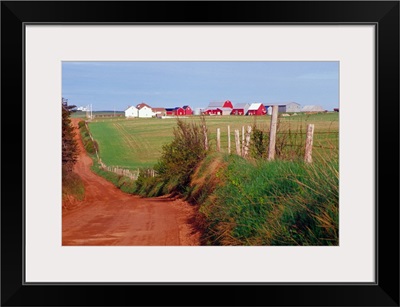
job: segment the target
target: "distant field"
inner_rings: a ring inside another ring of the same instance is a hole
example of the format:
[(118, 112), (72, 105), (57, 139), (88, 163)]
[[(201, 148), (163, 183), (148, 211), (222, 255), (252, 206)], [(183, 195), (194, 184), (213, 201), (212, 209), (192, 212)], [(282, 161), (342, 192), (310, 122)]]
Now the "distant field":
[[(115, 111), (117, 112), (111, 111), (93, 111), (92, 114), (95, 118), (98, 117), (102, 118), (103, 117), (108, 117), (106, 118), (113, 117), (124, 117), (125, 115), (126, 114), (122, 111)], [(73, 118), (81, 118), (85, 119), (87, 116), (87, 112), (85, 111), (76, 111), (71, 114), (72, 119)]]
[[(176, 119), (138, 118), (133, 119), (117, 118), (97, 118), (89, 124), (90, 131), (99, 145), (100, 155), (105, 165), (116, 166), (129, 169), (135, 169), (143, 167), (152, 167), (161, 155), (162, 145), (170, 142), (173, 137), (173, 129), (176, 125)], [(289, 117), (280, 117), (280, 129), (282, 133), (305, 131), (308, 123), (315, 123), (315, 150), (331, 152), (331, 146), (337, 152), (338, 144), (339, 113), (326, 113), (322, 114), (307, 115), (303, 114)], [(241, 132), (242, 127), (256, 124), (260, 129), (269, 130), (270, 116), (207, 116), (206, 121), (208, 130), (210, 134), (210, 148), (216, 148), (216, 129), (221, 128), (221, 149), (227, 152), (227, 126), (230, 125), (232, 151), (234, 151), (234, 130), (238, 128)], [(182, 120), (200, 123), (200, 117), (194, 116)]]

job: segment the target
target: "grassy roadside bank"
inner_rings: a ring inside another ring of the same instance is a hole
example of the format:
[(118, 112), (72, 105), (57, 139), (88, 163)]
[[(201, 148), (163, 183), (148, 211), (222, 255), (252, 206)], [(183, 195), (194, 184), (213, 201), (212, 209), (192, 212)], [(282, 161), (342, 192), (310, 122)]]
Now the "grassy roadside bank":
[(201, 126), (180, 122), (174, 132), (174, 141), (163, 147), (163, 154), (155, 168), (159, 176), (151, 177), (142, 174), (136, 183), (136, 192), (143, 196), (157, 196), (172, 193), (177, 193), (190, 202), (198, 206), (197, 224), (203, 229), (202, 245), (284, 245), (288, 246), (299, 245), (338, 245), (338, 215), (339, 185), (338, 160), (336, 155), (327, 156), (310, 164), (303, 162), (302, 158), (270, 161), (259, 158), (246, 159), (236, 155), (210, 151), (204, 152)]
[[(98, 163), (95, 154), (90, 154), (94, 162), (92, 170), (126, 192), (138, 194), (147, 198), (175, 193), (199, 208), (195, 223), (203, 230), (202, 245), (246, 245), (250, 246), (271, 245), (295, 246), (299, 245), (326, 246), (339, 244), (338, 230), (339, 220), (339, 186), (338, 157), (335, 153), (317, 160), (311, 164), (304, 163), (301, 158), (288, 161), (280, 159), (269, 161), (256, 157), (245, 159), (236, 155), (205, 150), (202, 125), (180, 121), (174, 129), (174, 137), (172, 142), (163, 146), (161, 157), (155, 166), (157, 177), (150, 176), (148, 172), (141, 172), (138, 179), (133, 181), (126, 177), (103, 170)], [(82, 125), (81, 135), (89, 134), (85, 132), (86, 126)], [(92, 141), (90, 137), (85, 137), (84, 142)], [(97, 146), (94, 144), (85, 146), (89, 148)]]
[(302, 162), (284, 161), (248, 161), (238, 156), (216, 155), (210, 155), (200, 166), (194, 175), (188, 199), (200, 204), (199, 213), (203, 219), (203, 227), (204, 231), (203, 242), (207, 245), (338, 245), (338, 186), (339, 182), (338, 164), (334, 162), (316, 163), (309, 165)]

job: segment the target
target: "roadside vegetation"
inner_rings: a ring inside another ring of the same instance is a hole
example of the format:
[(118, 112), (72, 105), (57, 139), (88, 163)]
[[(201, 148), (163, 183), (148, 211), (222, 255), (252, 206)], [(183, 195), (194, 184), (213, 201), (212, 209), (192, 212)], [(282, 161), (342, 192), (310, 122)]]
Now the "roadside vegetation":
[(61, 104), (62, 110), (62, 198), (63, 206), (67, 206), (68, 204), (77, 200), (83, 200), (84, 196), (84, 186), (82, 180), (77, 174), (73, 172), (73, 167), (77, 160), (78, 152), (77, 143), (75, 139), (75, 133), (71, 124), (71, 120), (70, 118), (73, 113), (76, 106), (68, 105), (67, 100), (63, 99)]
[(64, 204), (67, 203), (73, 202), (75, 200), (81, 201), (84, 199), (85, 191), (83, 183), (81, 178), (76, 173), (69, 171), (65, 171), (65, 169), (63, 169), (62, 174), (62, 200)]
[[(337, 147), (328, 154), (324, 151), (317, 152), (315, 162), (311, 164), (304, 163), (302, 159), (304, 145), (302, 132), (285, 129), (285, 133), (278, 134), (276, 160), (267, 162), (265, 153), (268, 146), (267, 130), (254, 125), (251, 150), (252, 156), (248, 160), (238, 155), (205, 150), (202, 125), (187, 124), (179, 120), (174, 131), (174, 140), (169, 144), (163, 146), (163, 153), (155, 168), (158, 173), (154, 178), (144, 171), (136, 182), (136, 192), (143, 196), (156, 196), (173, 193), (180, 195), (193, 204), (198, 206), (197, 226), (203, 230), (202, 243), (208, 245), (339, 245), (338, 230), (338, 195), (339, 180)], [(324, 145), (334, 147), (334, 142), (327, 139)]]
[(98, 162), (95, 155), (91, 155), (93, 162), (91, 169), (93, 172), (107, 180), (112, 183), (118, 188), (122, 191), (126, 193), (134, 194), (136, 189), (135, 181), (125, 176), (117, 174), (113, 172), (105, 170), (101, 166)]
[(249, 161), (235, 155), (212, 154), (204, 160), (193, 178), (190, 192), (187, 196), (190, 201), (200, 204), (199, 213), (203, 231), (203, 244), (210, 245), (338, 245), (338, 164), (333, 162), (306, 164), (300, 161), (296, 162), (278, 160), (269, 162), (264, 160)]
[[(204, 117), (195, 120), (177, 119), (168, 142), (162, 144), (156, 164), (142, 167), (138, 179), (133, 181), (123, 176), (104, 171), (96, 161), (92, 167), (95, 172), (112, 182), (123, 191), (149, 197), (164, 195), (179, 195), (198, 208), (196, 219), (197, 226), (202, 229), (202, 245), (338, 245), (339, 203), (338, 123), (336, 114), (315, 114), (317, 115), (280, 118), (278, 128), (275, 161), (268, 161), (266, 156), (269, 140), (269, 123), (261, 122), (257, 119), (245, 118), (252, 127), (250, 147), (250, 155), (247, 159), (234, 154), (234, 140), (231, 155), (225, 150), (215, 152), (215, 126), (210, 126)], [(309, 164), (303, 161), (306, 122), (315, 123), (317, 133), (314, 140), (313, 163)], [(219, 127), (222, 122), (231, 120), (231, 133), (243, 125), (230, 116), (219, 120)], [(149, 126), (149, 133), (156, 133), (153, 126)], [(140, 129), (131, 132), (136, 133), (135, 137), (140, 136)], [(91, 123), (89, 128), (96, 127), (95, 123)]]
[(85, 121), (79, 121), (78, 126), (80, 131), (81, 137), (84, 147), (86, 151), (89, 155), (95, 155), (98, 148), (97, 142), (93, 139), (91, 138), (90, 133), (85, 123)]
[(203, 130), (206, 126), (204, 118), (200, 124), (190, 122), (185, 122), (178, 118), (177, 125), (173, 130), (174, 137), (171, 143), (163, 145), (161, 157), (154, 167), (157, 175), (153, 177), (151, 173), (142, 170), (136, 183), (135, 192), (143, 196), (156, 196), (173, 193), (176, 194), (185, 194), (190, 184), (192, 175), (199, 163), (205, 158), (207, 151), (205, 147), (206, 137)]

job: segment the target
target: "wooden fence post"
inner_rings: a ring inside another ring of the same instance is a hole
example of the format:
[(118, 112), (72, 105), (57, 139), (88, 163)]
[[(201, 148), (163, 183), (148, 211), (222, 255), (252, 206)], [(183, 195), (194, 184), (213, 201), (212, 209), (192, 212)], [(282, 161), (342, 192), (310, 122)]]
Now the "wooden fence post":
[(241, 151), (243, 157), (244, 155), (244, 148), (245, 142), (244, 144), (245, 140), (245, 133), (244, 126), (242, 126), (242, 153)]
[(252, 128), (251, 126), (248, 126), (247, 129), (245, 144), (244, 151), (244, 155), (242, 156), (247, 157), (248, 155), (250, 143), (250, 136)]
[(203, 129), (204, 141), (204, 147), (207, 152), (208, 150), (208, 142), (207, 129), (205, 125), (203, 125)]
[(268, 160), (274, 160), (275, 154), (275, 149), (276, 135), (277, 125), (278, 111), (278, 107), (279, 106), (276, 105), (272, 106), (272, 114), (270, 126), (270, 132), (269, 145), (268, 156)]
[(235, 137), (236, 151), (237, 155), (241, 156), (240, 140), (240, 133), (238, 129), (235, 129)]
[(220, 152), (220, 128), (217, 128), (217, 151)]
[(305, 154), (304, 159), (306, 163), (312, 163), (312, 154), (313, 140), (314, 128), (314, 124), (309, 124), (307, 127), (307, 131), (305, 149)]
[(232, 153), (231, 152), (231, 144), (230, 131), (230, 127), (229, 124), (227, 128), (228, 138), (228, 154)]

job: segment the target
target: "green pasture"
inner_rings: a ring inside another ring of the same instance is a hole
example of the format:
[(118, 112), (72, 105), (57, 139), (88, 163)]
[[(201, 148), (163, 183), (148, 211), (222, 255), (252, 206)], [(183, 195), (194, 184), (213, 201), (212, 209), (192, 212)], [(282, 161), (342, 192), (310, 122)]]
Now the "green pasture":
[[(173, 130), (176, 125), (176, 118), (161, 119), (157, 118), (136, 118), (132, 119), (118, 118), (95, 118), (88, 126), (99, 146), (100, 156), (102, 160), (106, 165), (132, 169), (151, 167), (156, 163), (161, 154), (162, 145), (170, 142), (173, 138)], [(307, 124), (311, 123), (315, 125), (315, 136), (314, 143), (316, 151), (331, 153), (333, 149), (337, 153), (338, 147), (339, 113), (326, 113), (322, 114), (300, 114), (288, 117), (279, 117), (279, 132), (282, 137), (290, 137), (298, 142), (304, 142)], [(243, 127), (257, 125), (261, 129), (269, 132), (270, 116), (207, 116), (206, 121), (211, 149), (216, 149), (216, 141), (217, 127), (221, 132), (221, 151), (228, 152), (228, 141), (227, 130), (230, 125), (231, 139), (231, 151), (235, 152), (234, 130), (238, 129), (241, 133)], [(181, 118), (185, 121), (200, 123), (200, 117), (193, 116), (186, 118)]]

